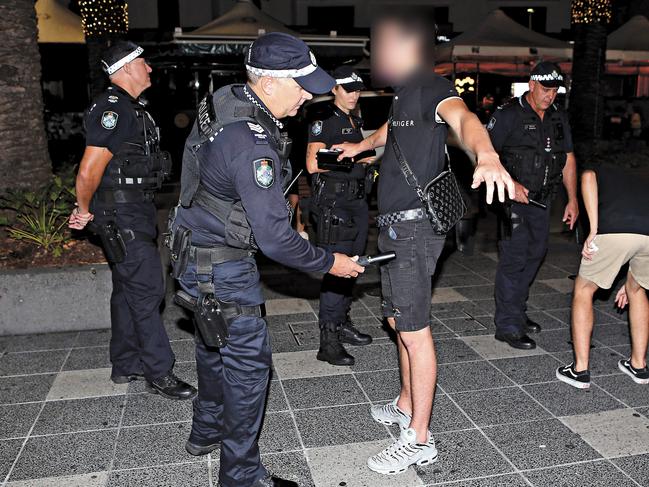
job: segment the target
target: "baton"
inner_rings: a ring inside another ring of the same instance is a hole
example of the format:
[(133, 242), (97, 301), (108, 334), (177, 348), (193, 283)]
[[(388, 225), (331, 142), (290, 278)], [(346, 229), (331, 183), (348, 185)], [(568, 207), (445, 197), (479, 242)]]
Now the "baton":
[(293, 180), (291, 182), (287, 187), (283, 194), (285, 196), (286, 196), (289, 190), (301, 175), (303, 173), (303, 169), (300, 169), (300, 170)]
[(360, 266), (366, 267), (370, 265), (378, 265), (385, 262), (392, 260), (397, 257), (395, 252), (387, 252), (385, 253), (379, 254), (375, 256), (370, 256), (368, 255), (360, 257), (357, 261), (357, 264), (362, 265)]

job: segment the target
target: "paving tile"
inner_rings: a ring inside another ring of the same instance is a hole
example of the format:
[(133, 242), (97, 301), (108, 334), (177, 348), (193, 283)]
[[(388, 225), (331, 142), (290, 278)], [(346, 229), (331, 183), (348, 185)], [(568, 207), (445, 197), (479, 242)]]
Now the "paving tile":
[(547, 411), (517, 387), (452, 394), (451, 397), (478, 426), (484, 426), (526, 421), (544, 419), (552, 416)]
[(269, 386), (268, 395), (266, 405), (266, 411), (270, 412), (279, 411), (283, 411), (288, 410), (288, 406), (279, 380), (272, 380)]
[(104, 397), (57, 401), (50, 401), (46, 402), (31, 435), (39, 435), (111, 428), (118, 427), (123, 407), (125, 396), (108, 396)]
[(342, 374), (347, 373), (351, 373), (351, 368), (342, 366), (334, 366), (324, 362), (316, 360), (314, 351), (301, 351), (297, 352), (278, 353), (273, 355), (273, 364), (280, 380)]
[(531, 310), (527, 312), (528, 319), (529, 318), (542, 326), (542, 330), (546, 331), (549, 330), (563, 329), (569, 326), (570, 321), (566, 322), (561, 320), (556, 317), (542, 311), (531, 311)]
[(368, 405), (359, 405), (343, 406), (296, 411), (295, 416), (305, 447), (309, 448), (336, 445), (345, 445), (349, 443), (370, 441), (382, 439), (388, 436), (387, 428), (371, 420)]
[(27, 435), (42, 407), (42, 403), (27, 403), (29, 404), (9, 405), (0, 406), (0, 418), (3, 418), (0, 422), (0, 438), (8, 438), (23, 437)]
[(534, 471), (532, 472), (525, 472), (525, 476), (530, 480), (535, 487), (543, 487), (547, 486), (558, 487), (583, 487), (586, 479), (588, 487), (633, 487), (637, 485), (608, 462), (598, 461), (574, 465), (564, 466)]
[(596, 384), (630, 407), (636, 407), (649, 406), (649, 386), (636, 384), (628, 376), (624, 375), (600, 377), (591, 380)]
[(5, 337), (4, 341), (7, 352), (26, 351), (33, 351), (71, 348), (74, 344), (77, 338), (78, 332), (66, 332), (64, 333), (32, 334), (33, 335), (20, 335)]
[(433, 291), (432, 299), (431, 302), (436, 304), (439, 303), (449, 303), (461, 301), (467, 301), (468, 299), (453, 288), (436, 287)]
[(375, 372), (354, 372), (355, 376), (360, 383), (363, 389), (371, 401), (375, 402), (382, 401), (388, 401), (393, 399), (399, 394), (400, 388), (400, 379), (399, 370), (394, 369)]
[(68, 354), (68, 350), (55, 350), (51, 351), (24, 352), (20, 353), (6, 353), (0, 357), (0, 376), (17, 375), (44, 373), (55, 373), (59, 371)]
[(114, 384), (110, 379), (111, 369), (105, 368), (100, 369), (95, 369), (76, 371), (66, 371), (62, 372), (57, 375), (47, 396), (47, 400), (74, 399), (88, 397), (116, 395), (124, 394), (127, 392), (128, 384)]
[(518, 384), (524, 384), (554, 381), (556, 368), (564, 364), (552, 356), (548, 355), (536, 355), (534, 356), (529, 356), (495, 360), (490, 361), (494, 365), (512, 380)]
[(311, 306), (306, 299), (287, 298), (285, 299), (270, 299), (266, 301), (266, 312), (268, 316), (283, 315), (302, 313), (308, 313), (313, 311)]
[(492, 314), (487, 312), (477, 304), (471, 301), (458, 301), (460, 302), (436, 303), (432, 303), (431, 311), (431, 315), (441, 320), (448, 318), (452, 318), (472, 316), (476, 317)]
[(498, 452), (478, 430), (436, 434), (435, 440), (439, 453), (438, 461), (432, 465), (424, 467), (416, 467), (417, 472), (426, 485), (505, 473), (512, 472), (512, 468)]
[(496, 340), (492, 334), (480, 336), (469, 336), (461, 337), (462, 340), (482, 357), (489, 360), (536, 355), (541, 355), (547, 352), (539, 347), (531, 350), (523, 350), (515, 349), (503, 342)]
[(171, 463), (179, 463), (201, 461), (185, 451), (184, 445), (189, 435), (191, 427), (190, 423), (174, 423), (167, 424), (121, 428), (119, 435), (114, 463), (114, 469), (140, 468), (149, 466), (164, 465)]
[(536, 281), (553, 289), (558, 292), (567, 294), (572, 292), (574, 288), (574, 280), (573, 280), (566, 277), (562, 278), (548, 279), (543, 279)]
[(492, 298), (479, 300), (474, 300), (473, 302), (477, 307), (476, 311), (469, 313), (473, 316), (478, 317), (485, 326), (489, 325), (495, 327), (493, 320), (493, 316), (495, 313), (495, 302), (493, 296)]
[(596, 325), (593, 331), (593, 340), (603, 345), (609, 346), (626, 345), (630, 343), (629, 328), (627, 324), (621, 323), (616, 324), (602, 325)]
[(631, 408), (614, 410), (591, 414), (587, 414), (562, 418), (562, 422), (579, 435), (589, 444), (603, 456), (607, 458), (643, 454), (649, 453), (649, 420)]
[(316, 407), (361, 403), (368, 402), (366, 398), (352, 374), (339, 375), (287, 380), (281, 381), (289, 401), (293, 409), (302, 409)]
[(470, 300), (480, 300), (493, 299), (494, 293), (494, 285), (491, 284), (485, 285), (474, 286), (466, 284), (455, 288), (460, 294)]
[(95, 330), (80, 331), (76, 340), (73, 347), (83, 347), (104, 346), (108, 346), (110, 342), (111, 333), (111, 329), (101, 329)]
[(618, 466), (632, 478), (642, 486), (645, 486), (649, 485), (649, 455), (643, 455), (632, 456), (615, 459), (611, 461)]
[(299, 487), (315, 487), (309, 466), (302, 450), (298, 452), (279, 453), (267, 454), (262, 454), (262, 461), (267, 470), (281, 478), (296, 482), (298, 483)]
[(268, 453), (288, 451), (301, 449), (301, 447), (291, 414), (287, 412), (266, 413), (259, 439), (259, 445), (261, 453)]
[(479, 275), (472, 273), (466, 273), (465, 269), (457, 268), (465, 272), (456, 274), (444, 275), (437, 277), (433, 280), (434, 287), (443, 288), (457, 288), (458, 292), (464, 295), (459, 288), (467, 286), (478, 286), (489, 285), (490, 281)]
[(105, 487), (108, 479), (108, 472), (96, 472), (86, 474), (78, 475), (55, 477), (43, 478), (12, 482), (7, 483), (7, 487)]
[(448, 328), (454, 332), (467, 335), (476, 334), (480, 332), (487, 332), (488, 328), (477, 319), (468, 316), (463, 318), (448, 318), (441, 321)]
[[(449, 397), (443, 394), (436, 394), (434, 401), (430, 427), (431, 432), (435, 434), (443, 432), (474, 428), (472, 424), (466, 416), (453, 402)], [(395, 430), (395, 436), (399, 433)]]
[(112, 456), (117, 430), (108, 430), (104, 431), (77, 433), (36, 437), (29, 438), (9, 480), (20, 480), (81, 474), (104, 471), (108, 468)]
[(80, 348), (72, 349), (63, 367), (63, 370), (80, 370), (104, 368), (109, 368), (111, 365), (108, 346), (102, 346), (94, 347)]
[(596, 459), (601, 458), (599, 454), (582, 440), (579, 436), (555, 419), (541, 421), (485, 427), (483, 431), (514, 464), (520, 469), (540, 468), (557, 465)]
[(588, 389), (578, 389), (558, 381), (549, 383), (528, 385), (522, 387), (545, 407), (557, 416), (566, 416), (580, 414), (586, 414), (622, 408), (625, 406), (597, 387), (592, 387)]
[[(622, 372), (618, 368), (618, 363), (624, 356), (609, 348), (593, 348), (590, 352), (589, 368), (591, 373), (591, 377), (596, 377), (602, 375), (621, 374)], [(553, 354), (565, 364), (568, 364), (574, 361), (574, 357), (572, 352), (558, 352), (558, 353)]]
[[(594, 307), (593, 313), (594, 319), (594, 325), (602, 325), (615, 323), (619, 323), (621, 321), (606, 313)], [(571, 322), (571, 309), (567, 308), (565, 309), (553, 310), (549, 309), (544, 312), (550, 315), (569, 325)]]
[(172, 349), (176, 359), (176, 363), (187, 362), (191, 362), (195, 361), (195, 343), (193, 339), (185, 340), (174, 341), (170, 342)]
[(464, 362), (468, 361), (479, 360), (480, 356), (461, 339), (455, 338), (444, 338), (435, 340), (435, 345), (438, 364), (443, 364)]
[(572, 341), (569, 328), (564, 329), (550, 330), (545, 330), (538, 334), (533, 335), (533, 339), (536, 341), (538, 347), (540, 347), (549, 352), (570, 351), (572, 350)]
[(308, 341), (304, 344), (299, 343), (296, 339), (296, 337), (291, 331), (281, 332), (276, 332), (270, 331), (270, 342), (273, 355), (274, 354), (310, 350), (311, 354), (315, 355), (315, 350), (317, 350), (317, 346), (313, 341)]
[(369, 470), (366, 463), (369, 456), (380, 451), (391, 444), (392, 440), (387, 439), (379, 441), (356, 443), (341, 448), (336, 446), (310, 449), (306, 451), (314, 481), (316, 487), (336, 487), (343, 486), (366, 487), (417, 487), (425, 485), (414, 470), (410, 469), (397, 477), (378, 474)]
[(130, 470), (112, 471), (106, 487), (204, 487), (209, 485), (208, 467), (205, 462)]
[(317, 315), (311, 310), (306, 313), (299, 313), (287, 315), (281, 315), (267, 316), (265, 317), (269, 330), (286, 331), (288, 330), (288, 325), (295, 323), (306, 323), (317, 322)]
[(22, 439), (13, 439), (11, 440), (4, 440), (0, 441), (0, 479), (4, 479), (9, 472), (19, 452), (24, 440)]
[[(491, 477), (481, 478), (470, 480), (449, 483), (444, 485), (448, 487), (526, 487), (529, 485), (520, 474), (510, 474), (508, 475), (499, 475)], [(431, 484), (434, 485), (443, 485), (441, 484)]]
[(378, 342), (367, 346), (361, 347), (357, 347), (353, 349), (353, 354), (355, 358), (355, 364), (350, 368), (354, 371), (380, 370), (385, 369), (398, 368), (398, 353), (396, 344), (391, 342)]
[(162, 423), (182, 421), (191, 421), (192, 417), (192, 401), (171, 401), (157, 394), (142, 393), (144, 394), (130, 394), (126, 403), (122, 424), (127, 426)]
[(0, 377), (0, 403), (6, 404), (45, 400), (56, 376), (57, 375), (51, 374), (45, 375), (22, 376), (6, 377)]
[(438, 378), (439, 384), (443, 391), (447, 393), (512, 386), (514, 384), (502, 373), (485, 361), (470, 362), (459, 364), (454, 364), (442, 365), (439, 367)]
[(551, 294), (546, 294), (530, 295), (527, 303), (538, 309), (553, 309), (570, 308), (572, 304), (572, 296), (568, 294), (555, 293)]

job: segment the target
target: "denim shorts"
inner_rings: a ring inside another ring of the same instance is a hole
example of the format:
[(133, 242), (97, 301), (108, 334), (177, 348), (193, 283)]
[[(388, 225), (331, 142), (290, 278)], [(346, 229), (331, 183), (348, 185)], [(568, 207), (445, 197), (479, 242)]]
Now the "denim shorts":
[(395, 317), (397, 331), (417, 331), (429, 326), (430, 320), (432, 289), (432, 277), (435, 271), (438, 259), (444, 247), (445, 237), (434, 232), (428, 219), (424, 220), (396, 223), (380, 229), (378, 244), (380, 252), (395, 251), (396, 258), (381, 267), (382, 300), (383, 317)]

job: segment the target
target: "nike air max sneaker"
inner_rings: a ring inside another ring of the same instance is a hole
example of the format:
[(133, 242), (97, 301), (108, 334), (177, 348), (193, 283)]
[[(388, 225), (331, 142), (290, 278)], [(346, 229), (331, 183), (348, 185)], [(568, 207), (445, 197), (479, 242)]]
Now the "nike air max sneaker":
[(640, 384), (649, 384), (649, 370), (647, 366), (641, 369), (637, 369), (632, 366), (630, 358), (629, 360), (624, 359), (618, 362), (618, 368), (624, 373), (630, 377), (635, 383)]
[(588, 370), (577, 372), (574, 367), (574, 362), (568, 365), (560, 367), (556, 370), (556, 376), (559, 380), (579, 389), (586, 389), (590, 387), (590, 373)]
[(375, 405), (370, 408), (371, 415), (374, 420), (382, 424), (389, 425), (398, 424), (401, 430), (405, 430), (409, 427), (411, 420), (411, 416), (400, 409), (397, 404), (399, 396), (390, 403), (382, 405)]
[(369, 458), (367, 464), (369, 469), (375, 472), (386, 475), (396, 475), (405, 472), (410, 465), (427, 465), (437, 461), (438, 453), (432, 435), (428, 431), (428, 441), (424, 443), (418, 443), (417, 438), (416, 431), (410, 427), (401, 431), (399, 439), (394, 443), (379, 453)]

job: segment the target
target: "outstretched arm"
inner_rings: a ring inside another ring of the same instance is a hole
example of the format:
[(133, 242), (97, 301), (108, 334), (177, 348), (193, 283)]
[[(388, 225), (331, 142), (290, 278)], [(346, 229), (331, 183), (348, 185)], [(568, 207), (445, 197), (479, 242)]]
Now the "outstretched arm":
[(348, 157), (351, 158), (362, 152), (372, 150), (385, 145), (387, 140), (388, 125), (387, 122), (383, 125), (372, 134), (358, 143), (353, 143), (345, 142), (341, 144), (332, 145), (332, 149), (338, 149), (342, 151), (338, 159), (340, 159)]
[(563, 183), (568, 195), (568, 202), (564, 211), (563, 220), (570, 228), (572, 230), (575, 224), (579, 214), (579, 207), (577, 197), (577, 178), (576, 159), (574, 153), (567, 153), (567, 158), (565, 166), (563, 170)]

